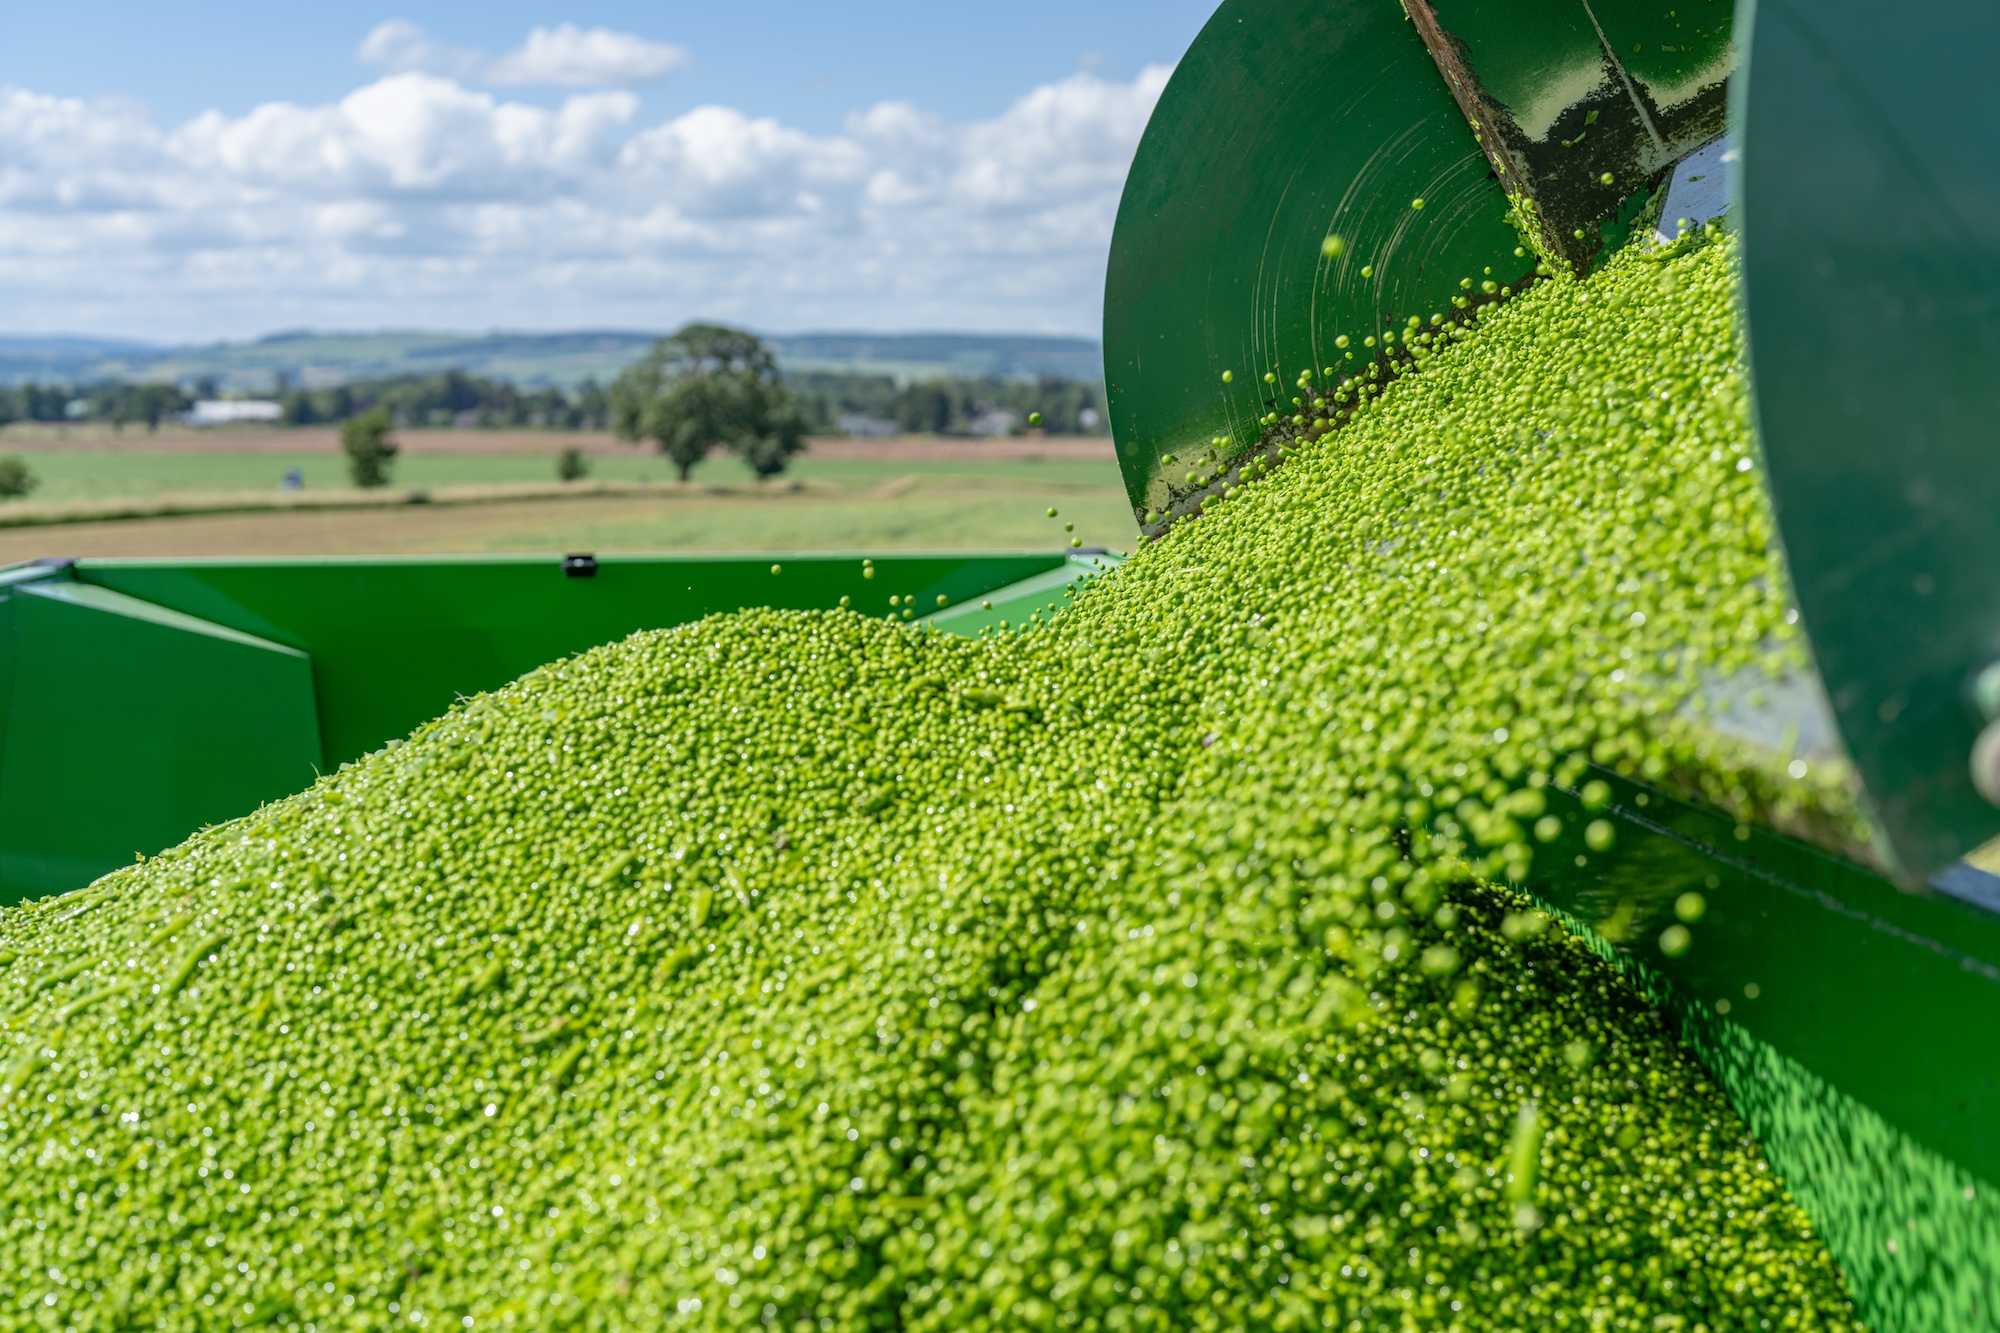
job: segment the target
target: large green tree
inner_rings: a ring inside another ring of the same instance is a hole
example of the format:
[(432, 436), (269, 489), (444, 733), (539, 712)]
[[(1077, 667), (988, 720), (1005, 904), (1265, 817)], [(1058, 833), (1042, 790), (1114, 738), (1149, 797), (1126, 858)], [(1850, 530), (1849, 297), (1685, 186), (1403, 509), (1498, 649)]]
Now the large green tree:
[(609, 388), (608, 402), (613, 430), (621, 440), (653, 440), (686, 482), (694, 466), (716, 448), (726, 448), (742, 457), (761, 476), (776, 475), (803, 446), (804, 416), (782, 384), (774, 357), (754, 334), (724, 326), (694, 323), (655, 343), (644, 358), (621, 373)]

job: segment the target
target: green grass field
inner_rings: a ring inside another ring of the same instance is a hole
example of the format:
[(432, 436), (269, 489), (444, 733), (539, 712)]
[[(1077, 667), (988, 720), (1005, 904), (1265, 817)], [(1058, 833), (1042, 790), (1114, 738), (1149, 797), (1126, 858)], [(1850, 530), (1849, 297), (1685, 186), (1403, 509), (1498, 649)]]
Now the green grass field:
[[(759, 486), (740, 463), (722, 456), (698, 467), (694, 479), (727, 492), (696, 488), (686, 495), (551, 500), (290, 513), (211, 514), (0, 529), (0, 561), (44, 555), (271, 555), (575, 550), (950, 549), (1061, 546), (1073, 535), (1086, 545), (1128, 550), (1136, 534), (1115, 465), (1110, 459), (850, 460), (806, 456), (775, 485)], [(30, 447), (9, 440), (0, 450), (22, 455), (39, 480), (33, 501), (55, 502), (147, 497), (164, 493), (276, 491), (287, 469), (301, 470), (307, 491), (347, 489), (343, 459), (329, 453)], [(555, 480), (552, 454), (407, 453), (396, 461), (393, 480), (397, 486), (438, 487)], [(590, 458), (592, 479), (669, 481), (674, 473), (664, 459), (636, 451)], [(1059, 521), (1046, 518), (1050, 505), (1063, 510)]]
[[(322, 453), (289, 454), (98, 448), (84, 450), (0, 448), (24, 458), (38, 481), (31, 499), (50, 502), (151, 496), (167, 492), (277, 491), (287, 470), (300, 470), (307, 490), (341, 489), (350, 486), (342, 457)], [(1119, 484), (1115, 465), (1105, 462), (1008, 460), (977, 462), (827, 460), (808, 457), (795, 460), (783, 477), (856, 489), (874, 488), (902, 476), (979, 479), (1012, 485), (1048, 484), (1065, 487)], [(514, 482), (549, 482), (556, 479), (554, 459), (540, 455), (411, 453), (396, 459), (391, 476), (394, 485), (427, 487)], [(631, 454), (589, 458), (592, 480), (672, 480), (675, 471), (662, 457), (634, 450)], [(753, 481), (751, 472), (734, 458), (716, 457), (695, 468), (697, 482), (736, 483)]]

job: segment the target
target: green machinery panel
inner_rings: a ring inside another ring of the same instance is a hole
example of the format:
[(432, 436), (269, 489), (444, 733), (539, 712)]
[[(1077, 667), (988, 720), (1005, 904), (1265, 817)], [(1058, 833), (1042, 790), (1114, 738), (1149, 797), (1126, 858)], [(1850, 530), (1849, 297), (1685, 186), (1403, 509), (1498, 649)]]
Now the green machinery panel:
[(155, 852), (206, 824), (233, 817), (312, 782), (322, 758), (310, 660), (300, 650), (86, 583), (47, 578), (0, 587), (0, 640), (5, 646), (0, 772), (0, 901), (71, 889), (143, 853)]
[(604, 557), (573, 573), (557, 557), (260, 561), (94, 560), (0, 571), (0, 902), (61, 891), (310, 784), (317, 772), (358, 758), (448, 709), (456, 698), (499, 686), (536, 666), (634, 633), (750, 606), (824, 610), (845, 603), (863, 614), (939, 618), (939, 627), (971, 633), (1011, 613), (1019, 623), (1059, 605), (1066, 585), (1096, 572), (1103, 560), (1052, 552), (889, 556), (761, 554), (756, 557)]
[(2000, 7), (1935, 1), (1890, 5), (1848, 0), (1760, 0), (1740, 104), (1744, 292), (1762, 447), (1801, 612), (1840, 731), (1908, 878), (1915, 881), (2000, 833), (2000, 811), (1977, 795), (1968, 763), (1982, 720), (1971, 693), (1973, 678), (2000, 658), (2000, 260)]
[(1733, 62), (1731, 43), (1732, 4), (1691, 0), (1685, 12), (1642, 0), (1407, 0), (1406, 8), (1509, 193), (1523, 201), (1523, 221), (1536, 229), (1543, 247), (1583, 273), (1617, 232), (1607, 229), (1627, 200), (1680, 158), (1721, 135), (1726, 127), (1726, 86)]
[(1121, 205), (1108, 271), (1104, 341), (1111, 418), (1129, 498), (1151, 529), (1231, 480), (1225, 460), (1264, 445), (1264, 414), (1290, 414), (1300, 371), (1349, 373), (1377, 355), (1361, 344), (1451, 308), (1464, 280), (1521, 283), (1531, 269), (1505, 216), (1511, 194), (1549, 249), (1582, 270), (1621, 229), (1665, 166), (1725, 128), (1725, 86), (1734, 100), (1749, 345), (1766, 469), (1802, 613), (1845, 744), (1866, 784), (1903, 883), (1913, 886), (2000, 833), (2000, 809), (1980, 795), (1969, 772), (1976, 738), (1990, 721), (1988, 785), (2000, 791), (1999, 676), (1976, 692), (1979, 673), (2000, 663), (2000, 466), (1991, 427), (2000, 408), (2000, 164), (1988, 144), (2000, 105), (2000, 9), (1930, 0), (1910, 5), (1764, 0), (1731, 31), (1732, 5), (1698, 0), (1676, 7), (1628, 0), (1342, 0), (1225, 0), (1175, 71), (1141, 142)]

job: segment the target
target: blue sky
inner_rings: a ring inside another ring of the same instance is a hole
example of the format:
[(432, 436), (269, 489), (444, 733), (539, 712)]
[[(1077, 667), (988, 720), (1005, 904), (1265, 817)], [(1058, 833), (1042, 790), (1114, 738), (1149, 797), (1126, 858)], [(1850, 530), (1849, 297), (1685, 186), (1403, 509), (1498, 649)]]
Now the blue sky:
[(954, 120), (993, 116), (1030, 87), (1059, 79), (1089, 61), (1110, 77), (1129, 78), (1144, 64), (1177, 61), (1214, 6), (1197, 0), (1082, 0), (1012, 0), (1005, 5), (878, 0), (843, 5), (779, 0), (758, 5), (710, 4), (415, 3), (382, 7), (262, 4), (239, 0), (198, 0), (166, 6), (118, 0), (66, 0), (64, 4), (12, 6), (0, 52), (0, 82), (71, 96), (134, 98), (170, 122), (213, 108), (239, 113), (264, 100), (329, 101), (347, 93), (366, 70), (354, 53), (365, 36), (380, 23), (403, 18), (454, 44), (498, 51), (516, 45), (533, 26), (605, 27), (689, 48), (693, 60), (683, 72), (644, 93), (649, 110), (667, 114), (716, 100), (818, 132), (837, 129), (847, 112), (882, 100), (909, 99)]
[(1207, 16), (1207, 3), (1021, 0), (1002, 7), (909, 3), (715, 5), (406, 3), (373, 10), (202, 0), (172, 6), (76, 0), (59, 6), (15, 6), (0, 53), (0, 333), (70, 331), (161, 338), (250, 336), (274, 327), (663, 325), (700, 314), (770, 327), (971, 328), (1094, 333), (1103, 257), (1123, 168), (1161, 82)]

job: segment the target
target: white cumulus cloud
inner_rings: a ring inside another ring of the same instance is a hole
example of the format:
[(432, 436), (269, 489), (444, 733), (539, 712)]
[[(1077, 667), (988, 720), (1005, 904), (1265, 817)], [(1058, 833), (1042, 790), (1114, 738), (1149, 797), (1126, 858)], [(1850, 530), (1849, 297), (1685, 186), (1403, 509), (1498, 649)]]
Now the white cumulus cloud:
[(685, 48), (603, 28), (583, 29), (566, 22), (554, 28), (536, 27), (531, 31), (523, 46), (496, 59), (485, 71), (485, 81), (498, 85), (537, 85), (567, 87), (629, 87), (655, 82), (685, 64), (689, 57)]
[(570, 23), (532, 29), (521, 46), (494, 58), (474, 49), (443, 44), (413, 22), (397, 19), (384, 22), (371, 31), (356, 50), (361, 62), (395, 73), (422, 72), (496, 86), (534, 86), (580, 88), (625, 88), (654, 83), (686, 64), (690, 54), (682, 47), (600, 27), (585, 29)]
[(425, 72), (463, 78), (475, 76), (486, 61), (485, 55), (475, 50), (453, 47), (435, 40), (419, 26), (406, 20), (397, 19), (382, 22), (366, 36), (357, 50), (357, 58), (364, 63), (395, 73)]
[(636, 96), (623, 90), (574, 92), (552, 108), (513, 101), (438, 71), (408, 30), (370, 38), (383, 64), (410, 63), (326, 104), (269, 103), (237, 116), (213, 112), (164, 128), (134, 108), (0, 87), (0, 287), (9, 293), (6, 325), (165, 337), (235, 336), (296, 325), (561, 326), (612, 324), (663, 327), (700, 315), (767, 327), (982, 328), (1088, 332), (1096, 327), (1106, 249), (1129, 158), (1169, 71), (1155, 66), (1124, 82), (1087, 72), (1032, 90), (994, 119), (958, 124), (904, 102), (858, 111), (840, 133), (818, 134), (722, 105), (644, 125)]

